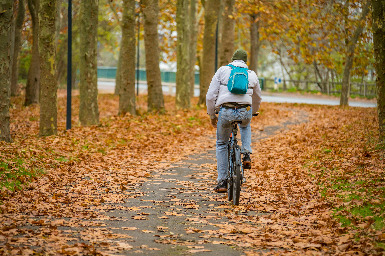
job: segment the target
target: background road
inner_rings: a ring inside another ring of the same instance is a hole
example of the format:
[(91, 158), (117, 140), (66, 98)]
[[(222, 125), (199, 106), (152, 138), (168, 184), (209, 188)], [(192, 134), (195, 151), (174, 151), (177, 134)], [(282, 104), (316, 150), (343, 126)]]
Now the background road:
[[(323, 105), (339, 105), (340, 103), (339, 98), (330, 96), (322, 95), (304, 95), (298, 94), (280, 93), (276, 93), (262, 92), (263, 102), (284, 103), (312, 104)], [(113, 93), (115, 88), (115, 80), (98, 80), (98, 90), (103, 93)], [(349, 99), (349, 106), (356, 107), (377, 107), (376, 100), (353, 99), (355, 100)], [(169, 84), (163, 83), (163, 93), (175, 95), (175, 84)], [(139, 84), (139, 93), (144, 93), (147, 89), (147, 83), (143, 82)], [(199, 96), (199, 89), (196, 88), (194, 91), (194, 96)]]

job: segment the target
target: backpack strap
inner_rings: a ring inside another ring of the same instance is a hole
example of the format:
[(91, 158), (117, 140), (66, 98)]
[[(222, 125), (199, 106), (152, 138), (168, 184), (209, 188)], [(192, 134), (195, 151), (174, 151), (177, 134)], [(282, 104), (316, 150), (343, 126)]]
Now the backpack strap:
[[(226, 65), (228, 66), (232, 69), (235, 68), (237, 67), (233, 65), (231, 64)], [(238, 69), (239, 68), (250, 70), (248, 68), (242, 67), (237, 66)]]

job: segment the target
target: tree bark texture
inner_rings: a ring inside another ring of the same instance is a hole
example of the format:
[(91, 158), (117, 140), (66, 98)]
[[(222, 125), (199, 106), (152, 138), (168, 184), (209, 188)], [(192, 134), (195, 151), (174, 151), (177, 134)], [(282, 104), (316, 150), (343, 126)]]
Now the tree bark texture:
[(191, 29), (190, 15), (189, 10), (190, 0), (177, 0), (177, 11), (176, 15), (177, 29), (177, 61), (176, 84), (176, 107), (179, 109), (186, 109), (190, 108), (190, 94), (191, 90), (190, 85), (191, 80), (190, 59), (190, 51)]
[(201, 68), (200, 73), (200, 94), (199, 98), (198, 105), (206, 104), (206, 94), (210, 83), (213, 76), (215, 72), (215, 42), (216, 28), (218, 17), (220, 2), (219, 0), (205, 0), (205, 10), (204, 19), (205, 23), (203, 41), (203, 52)]
[(217, 69), (220, 62), (220, 55), (222, 47), (222, 35), (225, 15), (224, 11), (225, 5), (225, 1), (220, 1), (220, 5), (216, 8), (218, 8), (218, 16), (216, 29), (216, 37), (216, 57)]
[(121, 63), (120, 70), (120, 76), (121, 82), (119, 90), (119, 114), (123, 115), (127, 113), (134, 115), (136, 114), (135, 91), (135, 49), (136, 45), (135, 32), (135, 1), (129, 0), (124, 0), (123, 3), (122, 35), (121, 52), (120, 59)]
[(141, 3), (144, 19), (144, 39), (145, 49), (146, 67), (146, 71), (148, 94), (148, 111), (164, 111), (164, 101), (162, 89), (160, 68), (159, 63), (160, 54), (159, 45), (158, 27), (159, 5), (158, 0), (142, 0)]
[(197, 4), (196, 0), (190, 0), (190, 21), (191, 25), (190, 42), (190, 68), (189, 72), (191, 73), (190, 82), (190, 97), (194, 97), (195, 77), (195, 66), (197, 59), (197, 40), (198, 32), (197, 11)]
[[(57, 84), (66, 84), (67, 80), (66, 78), (67, 74), (67, 63), (68, 41), (68, 37), (67, 33), (61, 35), (61, 31), (66, 28), (68, 28), (68, 18), (67, 11), (68, 7), (63, 5), (64, 0), (57, 0), (57, 8), (56, 13), (57, 17), (56, 22), (55, 43), (57, 48), (56, 56), (57, 64), (56, 77), (57, 75)], [(74, 36), (73, 39), (74, 42)]]
[(354, 57), (354, 53), (357, 42), (363, 31), (364, 27), (364, 25), (362, 21), (365, 19), (369, 12), (370, 1), (368, 0), (363, 7), (361, 17), (359, 21), (359, 24), (356, 29), (349, 43), (348, 44), (347, 55), (345, 61), (345, 65), (343, 75), (341, 94), (340, 101), (340, 106), (348, 106), (348, 100), (350, 92), (350, 74), (353, 64)]
[(222, 38), (221, 42), (220, 55), (219, 66), (227, 65), (227, 64), (231, 62), (231, 59), (234, 52), (235, 21), (233, 17), (234, 7), (235, 0), (225, 0), (224, 13), (223, 23), (222, 30)]
[(20, 50), (21, 42), (21, 33), (25, 15), (25, 4), (24, 0), (19, 0), (17, 16), (15, 23), (14, 45), (13, 58), (11, 75), (11, 96), (13, 96), (17, 95), (19, 89), (18, 85), (19, 63), (18, 58)]
[(1, 76), (0, 83), (0, 141), (11, 142), (10, 127), (10, 116), (9, 112), (10, 102), (11, 70), (11, 54), (10, 50), (12, 27), (14, 23), (12, 22), (13, 18), (13, 0), (0, 0), (0, 78)]
[(31, 16), (32, 24), (33, 41), (32, 48), (32, 55), (28, 75), (26, 86), (25, 106), (40, 102), (39, 101), (40, 74), (40, 69), (39, 44), (39, 19), (38, 14), (39, 4), (39, 0), (28, 0), (28, 8)]
[(99, 124), (98, 94), (97, 83), (97, 37), (98, 15), (98, 0), (88, 0), (86, 1), (81, 1), (80, 12), (81, 21), (80, 26), (80, 101), (79, 118), (81, 125), (86, 126)]
[(249, 68), (257, 73), (258, 65), (258, 58), (260, 46), (260, 36), (259, 31), (260, 21), (258, 20), (259, 14), (254, 14), (250, 16), (251, 20), (250, 31), (250, 61)]
[(385, 0), (372, 0), (373, 18), (373, 24), (372, 22), (374, 37), (374, 45), (375, 67), (377, 75), (376, 81), (377, 91), (377, 107), (379, 123), (379, 136), (381, 144), (385, 144)]
[[(115, 95), (119, 95), (119, 93), (121, 82), (121, 62), (122, 56), (121, 58), (122, 50), (122, 42), (120, 42), (120, 49), (118, 58), (118, 62), (116, 71), (115, 82), (115, 88), (114, 93)], [(120, 20), (119, 16), (114, 6), (113, 6), (111, 1), (108, 1), (110, 8), (117, 22), (121, 29), (122, 31), (122, 24)]]
[(56, 54), (55, 37), (56, 5), (56, 0), (40, 0), (40, 5), (39, 18), (40, 23), (39, 40), (40, 64), (41, 75), (40, 94), (40, 136), (47, 136), (57, 134), (57, 91), (56, 68)]

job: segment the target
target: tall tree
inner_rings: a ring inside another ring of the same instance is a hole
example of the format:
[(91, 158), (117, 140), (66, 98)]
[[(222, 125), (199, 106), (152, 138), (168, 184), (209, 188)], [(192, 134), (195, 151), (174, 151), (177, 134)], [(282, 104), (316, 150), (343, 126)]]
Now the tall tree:
[(205, 8), (204, 21), (205, 23), (203, 41), (203, 53), (201, 66), (200, 73), (200, 93), (198, 105), (205, 104), (206, 100), (206, 95), (208, 87), (213, 76), (215, 72), (215, 42), (216, 28), (220, 3), (220, 0), (205, 0)]
[(249, 68), (254, 71), (257, 72), (258, 64), (258, 57), (260, 46), (260, 37), (259, 28), (260, 26), (259, 13), (254, 13), (250, 15), (251, 22), (250, 25), (250, 63)]
[(9, 113), (10, 99), (11, 61), (11, 51), (10, 53), (11, 37), (12, 27), (14, 23), (12, 22), (13, 18), (13, 0), (0, 0), (0, 78), (1, 76), (0, 83), (0, 141), (11, 142), (10, 127), (10, 117)]
[(225, 0), (224, 10), (224, 14), (222, 30), (222, 38), (221, 42), (220, 53), (219, 66), (227, 65), (231, 60), (232, 55), (234, 51), (234, 46), (235, 26), (235, 22), (233, 14), (234, 10), (234, 6), (235, 0)]
[(134, 115), (136, 114), (135, 99), (135, 48), (136, 44), (135, 35), (135, 1), (127, 0), (123, 0), (123, 7), (122, 30), (121, 55), (119, 59), (121, 72), (120, 75), (121, 82), (119, 90), (119, 114), (124, 114), (128, 112)]
[(180, 109), (187, 109), (190, 107), (191, 77), (192, 74), (190, 68), (191, 61), (190, 60), (190, 49), (191, 33), (192, 25), (190, 21), (190, 14), (189, 9), (191, 8), (190, 4), (190, 0), (177, 0), (177, 11), (176, 15), (177, 29), (177, 61), (176, 84), (176, 107)]
[(81, 1), (80, 20), (81, 18), (80, 27), (80, 55), (81, 53), (80, 62), (80, 101), (79, 118), (81, 125), (95, 125), (99, 124), (98, 94), (97, 83), (97, 39), (98, 17), (98, 0), (89, 0), (85, 1)]
[(40, 19), (39, 44), (41, 77), (40, 92), (40, 136), (47, 136), (57, 134), (57, 92), (56, 69), (56, 49), (55, 40), (56, 4), (57, 4), (56, 0), (40, 0), (40, 9), (39, 13)]
[[(122, 40), (120, 43), (120, 49), (118, 58), (118, 62), (116, 71), (115, 84), (114, 94), (117, 95), (119, 95), (120, 85), (121, 87), (121, 71), (122, 53)], [(117, 23), (119, 27), (123, 30), (122, 25), (121, 19), (118, 14), (116, 6), (117, 2), (113, 3), (112, 1), (108, 1), (108, 4)]]
[(372, 0), (372, 8), (373, 12), (372, 16), (373, 20), (372, 24), (374, 33), (373, 37), (374, 43), (375, 67), (377, 75), (376, 81), (377, 91), (377, 106), (379, 121), (379, 126), (380, 142), (385, 144), (385, 0)]
[(19, 68), (19, 63), (18, 59), (20, 50), (21, 42), (21, 33), (25, 15), (25, 4), (24, 0), (19, 0), (18, 7), (17, 16), (15, 22), (14, 44), (13, 54), (13, 58), (11, 76), (11, 95), (14, 96), (18, 93), (18, 77), (19, 71), (18, 66)]
[(191, 73), (190, 80), (190, 97), (194, 97), (195, 77), (195, 66), (197, 59), (197, 49), (198, 27), (198, 23), (199, 17), (197, 20), (197, 4), (196, 0), (190, 0), (190, 20), (191, 24), (190, 43), (190, 68), (189, 72)]
[(36, 103), (38, 103), (39, 99), (40, 75), (40, 69), (39, 44), (39, 18), (38, 14), (39, 4), (39, 0), (28, 0), (28, 8), (31, 16), (32, 24), (32, 38), (33, 42), (32, 47), (32, 55), (27, 79), (26, 88), (25, 105), (27, 106)]
[(164, 108), (164, 101), (162, 89), (160, 68), (159, 65), (159, 56), (160, 58), (158, 27), (159, 5), (158, 0), (142, 0), (141, 3), (144, 19), (144, 37), (145, 51), (146, 67), (146, 71), (148, 94), (148, 111), (162, 111)]
[(346, 54), (345, 65), (343, 75), (341, 94), (340, 101), (340, 106), (346, 106), (348, 105), (348, 101), (350, 90), (350, 75), (353, 64), (354, 57), (354, 53), (357, 42), (362, 33), (365, 26), (364, 20), (369, 12), (370, 2), (371, 1), (367, 0), (362, 9), (361, 19), (360, 17), (359, 23), (352, 37), (348, 43), (347, 56)]

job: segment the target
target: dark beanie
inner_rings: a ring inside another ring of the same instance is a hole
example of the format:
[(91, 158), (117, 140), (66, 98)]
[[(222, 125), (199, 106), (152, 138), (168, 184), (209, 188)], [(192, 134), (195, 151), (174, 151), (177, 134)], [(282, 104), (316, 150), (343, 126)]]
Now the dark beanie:
[(235, 51), (232, 57), (232, 61), (237, 60), (244, 60), (242, 61), (247, 62), (247, 53), (246, 51), (242, 49), (239, 49)]

